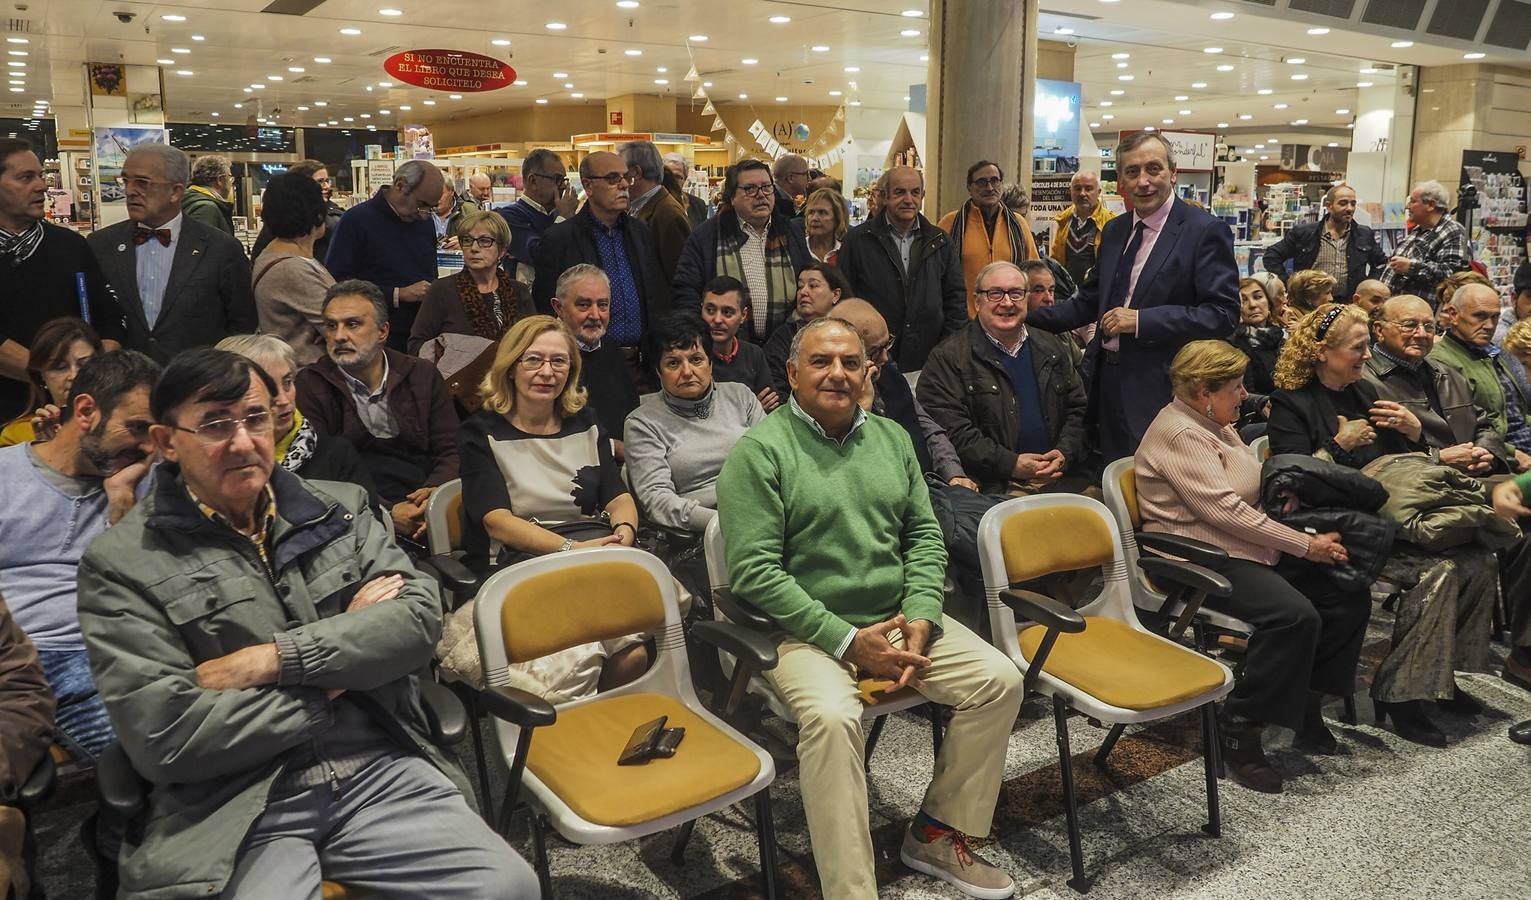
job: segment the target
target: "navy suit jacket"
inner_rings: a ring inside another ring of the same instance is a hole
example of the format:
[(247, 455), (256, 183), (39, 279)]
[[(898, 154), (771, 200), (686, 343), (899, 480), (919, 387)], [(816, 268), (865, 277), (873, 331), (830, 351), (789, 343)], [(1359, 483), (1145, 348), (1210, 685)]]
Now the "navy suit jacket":
[[(1123, 334), (1119, 341), (1122, 406), (1128, 416), (1127, 429), (1137, 442), (1160, 410), (1173, 399), (1168, 367), (1175, 354), (1188, 342), (1200, 339), (1229, 339), (1239, 320), (1238, 274), (1231, 231), (1225, 223), (1177, 198), (1138, 280), (1129, 306), (1138, 312), (1137, 336)], [(1108, 221), (1102, 232), (1096, 264), (1074, 298), (1031, 313), (1027, 323), (1047, 331), (1060, 332), (1099, 322), (1107, 310), (1118, 263), (1130, 237), (1133, 217), (1125, 214)], [(1097, 406), (1103, 357), (1099, 346), (1105, 336), (1098, 331), (1087, 349), (1086, 374), (1092, 408)]]

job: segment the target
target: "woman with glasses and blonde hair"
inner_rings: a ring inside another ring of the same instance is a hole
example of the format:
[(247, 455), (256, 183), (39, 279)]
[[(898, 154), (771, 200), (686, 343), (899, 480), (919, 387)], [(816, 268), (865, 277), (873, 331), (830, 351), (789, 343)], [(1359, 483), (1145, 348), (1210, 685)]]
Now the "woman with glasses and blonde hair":
[[(611, 452), (611, 442), (597, 424), (580, 383), (581, 355), (575, 338), (556, 318), (536, 314), (516, 322), (503, 338), (481, 387), (482, 409), (464, 421), (459, 435), (467, 565), (479, 571), (549, 553), (605, 546), (633, 546), (637, 530), (638, 510)], [(580, 696), (632, 680), (647, 668), (648, 657), (642, 636), (634, 635), (577, 647), (525, 665), (537, 693), (560, 698)], [(455, 634), (443, 635), (444, 659), (456, 659), (457, 647), (470, 650), (461, 631), (461, 618), (471, 622), (471, 612), (453, 614)], [(462, 676), (475, 681), (482, 676), (468, 665)]]
[(497, 342), (516, 320), (533, 312), (531, 293), (525, 285), (509, 276), (500, 266), (511, 243), (511, 233), (504, 217), (493, 211), (473, 210), (462, 213), (456, 225), (465, 265), (458, 273), (438, 279), (427, 290), (407, 343), (408, 353), (418, 354), (420, 347), (442, 334), (474, 335)]
[[(1392, 648), (1374, 674), (1371, 691), (1380, 724), (1390, 714), (1402, 738), (1431, 746), (1446, 747), (1446, 736), (1427, 714), (1426, 701), (1433, 700), (1450, 712), (1468, 715), (1481, 711), (1481, 704), (1454, 684), (1454, 671), (1485, 671), (1492, 614), (1499, 592), (1499, 574), (1493, 551), (1473, 542), (1437, 554), (1398, 540), (1394, 545), (1385, 574), (1399, 583), (1412, 584), (1397, 600)], [(1327, 303), (1302, 318), (1294, 328), (1277, 363), (1268, 430), (1271, 452), (1312, 455), (1359, 470), (1385, 455), (1427, 450), (1419, 417), (1400, 402), (1379, 399), (1375, 386), (1361, 377), (1371, 353), (1370, 317), (1360, 306)]]

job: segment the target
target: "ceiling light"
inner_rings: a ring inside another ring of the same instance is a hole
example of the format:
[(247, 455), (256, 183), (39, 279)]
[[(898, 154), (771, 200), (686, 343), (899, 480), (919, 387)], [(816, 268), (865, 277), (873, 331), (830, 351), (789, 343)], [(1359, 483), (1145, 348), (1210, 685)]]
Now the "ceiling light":
[(1156, 130), (1154, 126), (1150, 125), (1146, 125), (1143, 130), (1148, 132), (1152, 132)]
[(664, 74), (668, 72), (668, 68), (664, 66), (659, 66), (656, 70), (659, 74)]
[(282, 75), (267, 75), (267, 81), (278, 82), (284, 80)]
[(499, 46), (503, 47), (512, 45), (509, 39), (502, 38), (492, 39), (491, 44), (495, 46)]
[(286, 70), (290, 73), (304, 73), (305, 69), (302, 67), (291, 66)]
[(1223, 52), (1223, 47), (1207, 47), (1203, 49), (1203, 53), (1212, 54), (1219, 54)]
[(778, 102), (784, 103), (788, 101), (788, 97), (784, 96), (778, 96), (774, 99)]
[(1130, 58), (1130, 53), (1123, 52), (1112, 53), (1111, 58), (1114, 60), (1125, 60)]
[(704, 81), (701, 85), (705, 88), (709, 88), (713, 87), (713, 82), (709, 81)]
[(1176, 95), (1174, 99), (1178, 102), (1182, 102), (1190, 99), (1188, 95)]
[(214, 111), (209, 114), (213, 117), (220, 117), (220, 113), (216, 111)]
[[(25, 81), (23, 80), (13, 79), (9, 81), (9, 85), (16, 86), (25, 86)], [(10, 73), (13, 74), (20, 74), (18, 73)]]
[(1231, 64), (1219, 64), (1216, 68), (1217, 71), (1222, 72), (1230, 72), (1234, 70), (1235, 66)]
[(1114, 105), (1112, 101), (1101, 101), (1098, 105), (1103, 108), (1108, 108)]
[(535, 102), (539, 105), (545, 105), (549, 102), (547, 98), (537, 98)]
[(412, 106), (408, 105), (400, 105), (399, 110), (403, 112), (407, 112), (412, 110)]
[(455, 100), (459, 100), (463, 99), (463, 95), (459, 94), (450, 94), (448, 99)]
[(1183, 109), (1178, 111), (1178, 114), (1182, 116), (1188, 116), (1192, 115), (1192, 111), (1188, 109)]
[(255, 90), (262, 90), (267, 86), (263, 83), (253, 83), (249, 86)]
[(8, 61), (7, 65), (11, 67), (24, 68), (26, 65), (26, 63), (21, 61)]
[(360, 114), (360, 118), (365, 119), (370, 119), (372, 114), (365, 113)]
[(366, 85), (364, 89), (368, 92), (372, 92), (375, 88), (371, 85)]
[(1378, 69), (1373, 66), (1368, 66), (1359, 70), (1360, 74), (1369, 75), (1377, 74)]
[(705, 42), (709, 39), (707, 34), (693, 34), (688, 36), (689, 41), (697, 43)]
[(1212, 13), (1209, 17), (1210, 19), (1219, 21), (1228, 20), (1234, 18), (1234, 13), (1223, 11)]
[(390, 17), (397, 17), (403, 15), (403, 11), (396, 8), (381, 8), (377, 11), (379, 15)]
[(1302, 126), (1308, 124), (1309, 120), (1305, 119), (1296, 119), (1291, 122), (1291, 125), (1296, 126)]
[(1356, 83), (1356, 88), (1368, 88), (1373, 86), (1373, 82), (1367, 81), (1361, 81)]
[(810, 48), (812, 52), (828, 52), (831, 48), (827, 45), (814, 45)]
[(6, 39), (8, 43), (24, 45), (29, 43), (29, 40), (25, 38), (13, 37), (9, 37)]
[(1247, 148), (1242, 151), (1245, 155), (1253, 155), (1255, 149)]
[(659, 85), (668, 85), (670, 80), (663, 78), (654, 79), (654, 84)]
[(1102, 127), (1102, 124), (1098, 122), (1089, 122), (1089, 127), (1093, 129)]
[(1332, 148), (1338, 147), (1340, 146), (1338, 142), (1328, 142), (1325, 146)]
[(1241, 120), (1250, 120), (1253, 118), (1252, 114), (1245, 113), (1243, 114), (1239, 114), (1238, 117)]
[(1118, 81), (1129, 82), (1134, 80), (1135, 76), (1128, 74), (1118, 75)]
[(327, 101), (319, 100), (321, 101), (315, 101), (313, 105), (320, 107), (324, 107), (328, 106)]
[(838, 90), (832, 90), (828, 92), (830, 97), (831, 96), (837, 97), (842, 96), (842, 92)]
[(313, 62), (320, 64), (327, 64), (331, 62), (331, 58), (327, 57), (317, 56), (313, 58)]
[(343, 121), (347, 122), (351, 122), (355, 121), (354, 117), (352, 117), (346, 116), (348, 117), (343, 117)]
[(1263, 89), (1258, 89), (1256, 94), (1263, 95), (1269, 95), (1273, 93), (1273, 89), (1265, 88)]
[(1340, 115), (1346, 115), (1350, 113), (1350, 109), (1346, 108), (1335, 109), (1335, 114)]
[(1054, 29), (1054, 34), (1067, 36), (1075, 34), (1075, 29), (1066, 27), (1059, 27)]
[(566, 89), (573, 89), (575, 85), (571, 82), (565, 82), (562, 86)]
[(6, 53), (11, 56), (22, 57), (26, 57), (29, 55), (27, 51), (15, 50), (11, 50)]
[(1119, 62), (1114, 65), (1118, 69), (1124, 69), (1129, 67), (1129, 62)]
[(1170, 118), (1166, 118), (1161, 120), (1162, 124), (1174, 124), (1174, 119)]
[(187, 48), (172, 48), (171, 51), (174, 54), (188, 54), (192, 51)]
[(1262, 155), (1258, 158), (1261, 160), (1269, 160), (1270, 157), (1267, 155)]
[(1217, 128), (1222, 129), (1229, 127), (1229, 123), (1225, 122), (1219, 122), (1216, 126)]
[(585, 96), (585, 94), (580, 92), (574, 92), (570, 94), (571, 98), (578, 99), (583, 99)]
[(917, 29), (905, 29), (900, 31), (900, 36), (905, 37), (917, 37), (921, 35), (921, 32)]
[(514, 86), (522, 87), (527, 86), (528, 82), (523, 79), (518, 79), (513, 82)]
[(298, 111), (309, 111), (311, 107), (307, 106), (297, 106)]
[(244, 93), (252, 93), (252, 89), (248, 87), (242, 89)]
[(741, 63), (744, 65), (754, 65), (758, 64), (758, 59), (750, 57), (741, 59)]
[(1486, 54), (1482, 52), (1468, 52), (1463, 55), (1463, 58), (1467, 60), (1476, 60), (1485, 58)]
[(569, 77), (567, 72), (555, 72), (551, 74), (555, 80), (566, 79)]
[(1282, 103), (1273, 104), (1273, 108), (1277, 110), (1283, 110), (1288, 108), (1288, 104)]
[(436, 105), (436, 101), (432, 99), (427, 99), (423, 101), (424, 105), (431, 106)]
[(1102, 114), (1101, 119), (1105, 121), (1109, 121), (1115, 118), (1114, 114)]
[(640, 7), (638, 0), (618, 0), (617, 7), (625, 9), (635, 9)]
[(350, 27), (338, 29), (340, 34), (350, 36), (358, 36), (362, 34), (361, 29)]
[(192, 70), (176, 70), (175, 74), (179, 76), (191, 76), (194, 74)]
[(160, 65), (175, 65), (175, 60), (166, 58), (160, 58), (155, 61)]
[(1297, 73), (1292, 75), (1291, 76), (1291, 80), (1298, 81), (1307, 80), (1309, 76), (1303, 73)]
[[(922, 54), (919, 58), (919, 62), (928, 62), (929, 58), (928, 54)], [(860, 105), (859, 102), (855, 105)]]
[(1407, 40), (1393, 41), (1390, 46), (1395, 49), (1405, 49), (1413, 46), (1413, 42)]
[(1121, 96), (1125, 94), (1125, 90), (1119, 88), (1117, 89), (1111, 89), (1109, 93), (1113, 96)]
[(859, 66), (846, 66), (843, 71), (847, 73), (857, 73), (861, 70)]
[(738, 99), (743, 100), (747, 100), (749, 95), (742, 93), (738, 95)]
[(391, 111), (387, 109), (379, 109), (379, 115), (391, 115)]
[(335, 126), (339, 124), (339, 120), (329, 120), (327, 124), (331, 126)]
[(175, 14), (165, 14), (160, 17), (163, 21), (176, 22), (182, 22), (186, 21), (186, 16)]
[(1315, 27), (1307, 29), (1307, 34), (1313, 36), (1321, 36), (1330, 33), (1330, 29), (1326, 27)]
[(630, 57), (636, 57), (641, 56), (643, 53), (642, 49), (632, 48), (624, 50), (624, 54)]
[(11, 87), (8, 91), (15, 93), (20, 93), (25, 92), (25, 88), (17, 87)]
[[(556, 31), (567, 30), (567, 24), (562, 22), (548, 22), (545, 26), (546, 29)], [(540, 100), (545, 103), (545, 98)]]
[(923, 10), (917, 9), (906, 9), (901, 12), (901, 16), (909, 18), (916, 18), (923, 17), (924, 13)]
[(1207, 82), (1195, 82), (1191, 84), (1191, 88), (1196, 89), (1203, 89), (1207, 87)]
[(770, 16), (768, 21), (773, 24), (786, 24), (792, 21), (790, 17), (783, 15)]
[(1292, 65), (1301, 65), (1306, 63), (1306, 59), (1303, 57), (1292, 57), (1285, 60), (1286, 63)]

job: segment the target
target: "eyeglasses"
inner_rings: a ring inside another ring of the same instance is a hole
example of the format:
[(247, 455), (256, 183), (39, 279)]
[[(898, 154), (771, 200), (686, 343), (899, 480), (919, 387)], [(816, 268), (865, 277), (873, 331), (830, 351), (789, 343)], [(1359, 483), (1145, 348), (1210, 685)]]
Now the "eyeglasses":
[(626, 172), (615, 172), (603, 175), (595, 175), (589, 176), (587, 180), (605, 182), (608, 186), (615, 187), (624, 183), (631, 183), (635, 180), (632, 175)]
[(1050, 285), (1046, 286), (1039, 285), (1028, 288), (1028, 292), (1033, 295), (1054, 295), (1056, 291), (1056, 285)]
[(528, 178), (541, 178), (552, 181), (561, 186), (567, 185), (569, 180), (566, 175), (550, 175), (542, 173), (534, 173), (529, 173)]
[(464, 247), (470, 246), (487, 249), (497, 246), (499, 243), (496, 238), (489, 236), (480, 236), (476, 237), (460, 237), (460, 245)]
[(529, 354), (521, 357), (518, 362), (521, 369), (528, 372), (535, 372), (547, 365), (551, 367), (554, 372), (560, 372), (568, 370), (571, 364), (570, 356), (558, 356), (546, 357), (535, 354)]
[(982, 187), (993, 187), (997, 186), (1001, 183), (1002, 179), (997, 177), (987, 177), (974, 179), (970, 184)]
[(881, 343), (867, 347), (867, 357), (875, 362), (884, 358), (890, 351), (892, 344), (892, 338)]
[(773, 185), (768, 182), (763, 184), (739, 185), (738, 191), (748, 196), (756, 197), (763, 196), (773, 191)]
[(1438, 331), (1438, 325), (1434, 321), (1409, 319), (1400, 321), (1388, 320), (1382, 320), (1404, 332), (1409, 333), (1422, 330), (1429, 335), (1435, 335)]
[(1008, 298), (1013, 302), (1019, 303), (1025, 299), (1027, 294), (1027, 289), (1016, 288), (1007, 290), (999, 289), (984, 290), (976, 292), (992, 303), (997, 303)]
[(186, 428), (172, 423), (171, 427), (176, 430), (191, 433), (201, 444), (210, 445), (222, 443), (232, 439), (241, 426), (251, 436), (269, 434), (273, 429), (273, 417), (271, 411), (263, 411), (240, 418), (229, 418), (210, 421), (194, 428)]
[(140, 192), (147, 191), (150, 187), (168, 185), (179, 183), (165, 180), (153, 180), (141, 177), (133, 177), (119, 176), (114, 179), (116, 184), (124, 188), (131, 188)]

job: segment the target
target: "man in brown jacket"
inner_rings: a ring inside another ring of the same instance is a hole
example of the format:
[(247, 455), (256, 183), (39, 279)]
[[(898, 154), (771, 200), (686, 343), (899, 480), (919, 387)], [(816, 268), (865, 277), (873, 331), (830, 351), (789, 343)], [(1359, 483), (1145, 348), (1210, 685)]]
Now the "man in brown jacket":
[[(8, 609), (0, 598), (0, 804), (9, 804), (16, 798), (20, 787), (48, 751), (54, 730), (54, 701), (36, 651), (31, 642), (12, 619)], [(25, 821), (20, 810), (0, 805), (0, 897), (10, 887), (18, 898), (27, 896), (26, 876), (21, 857)]]
[(673, 281), (679, 259), (692, 230), (686, 207), (664, 188), (665, 169), (662, 158), (655, 144), (649, 141), (632, 141), (622, 145), (619, 151), (628, 168), (628, 173), (632, 179), (631, 198), (628, 213), (649, 227), (652, 232), (661, 270), (666, 282)]

